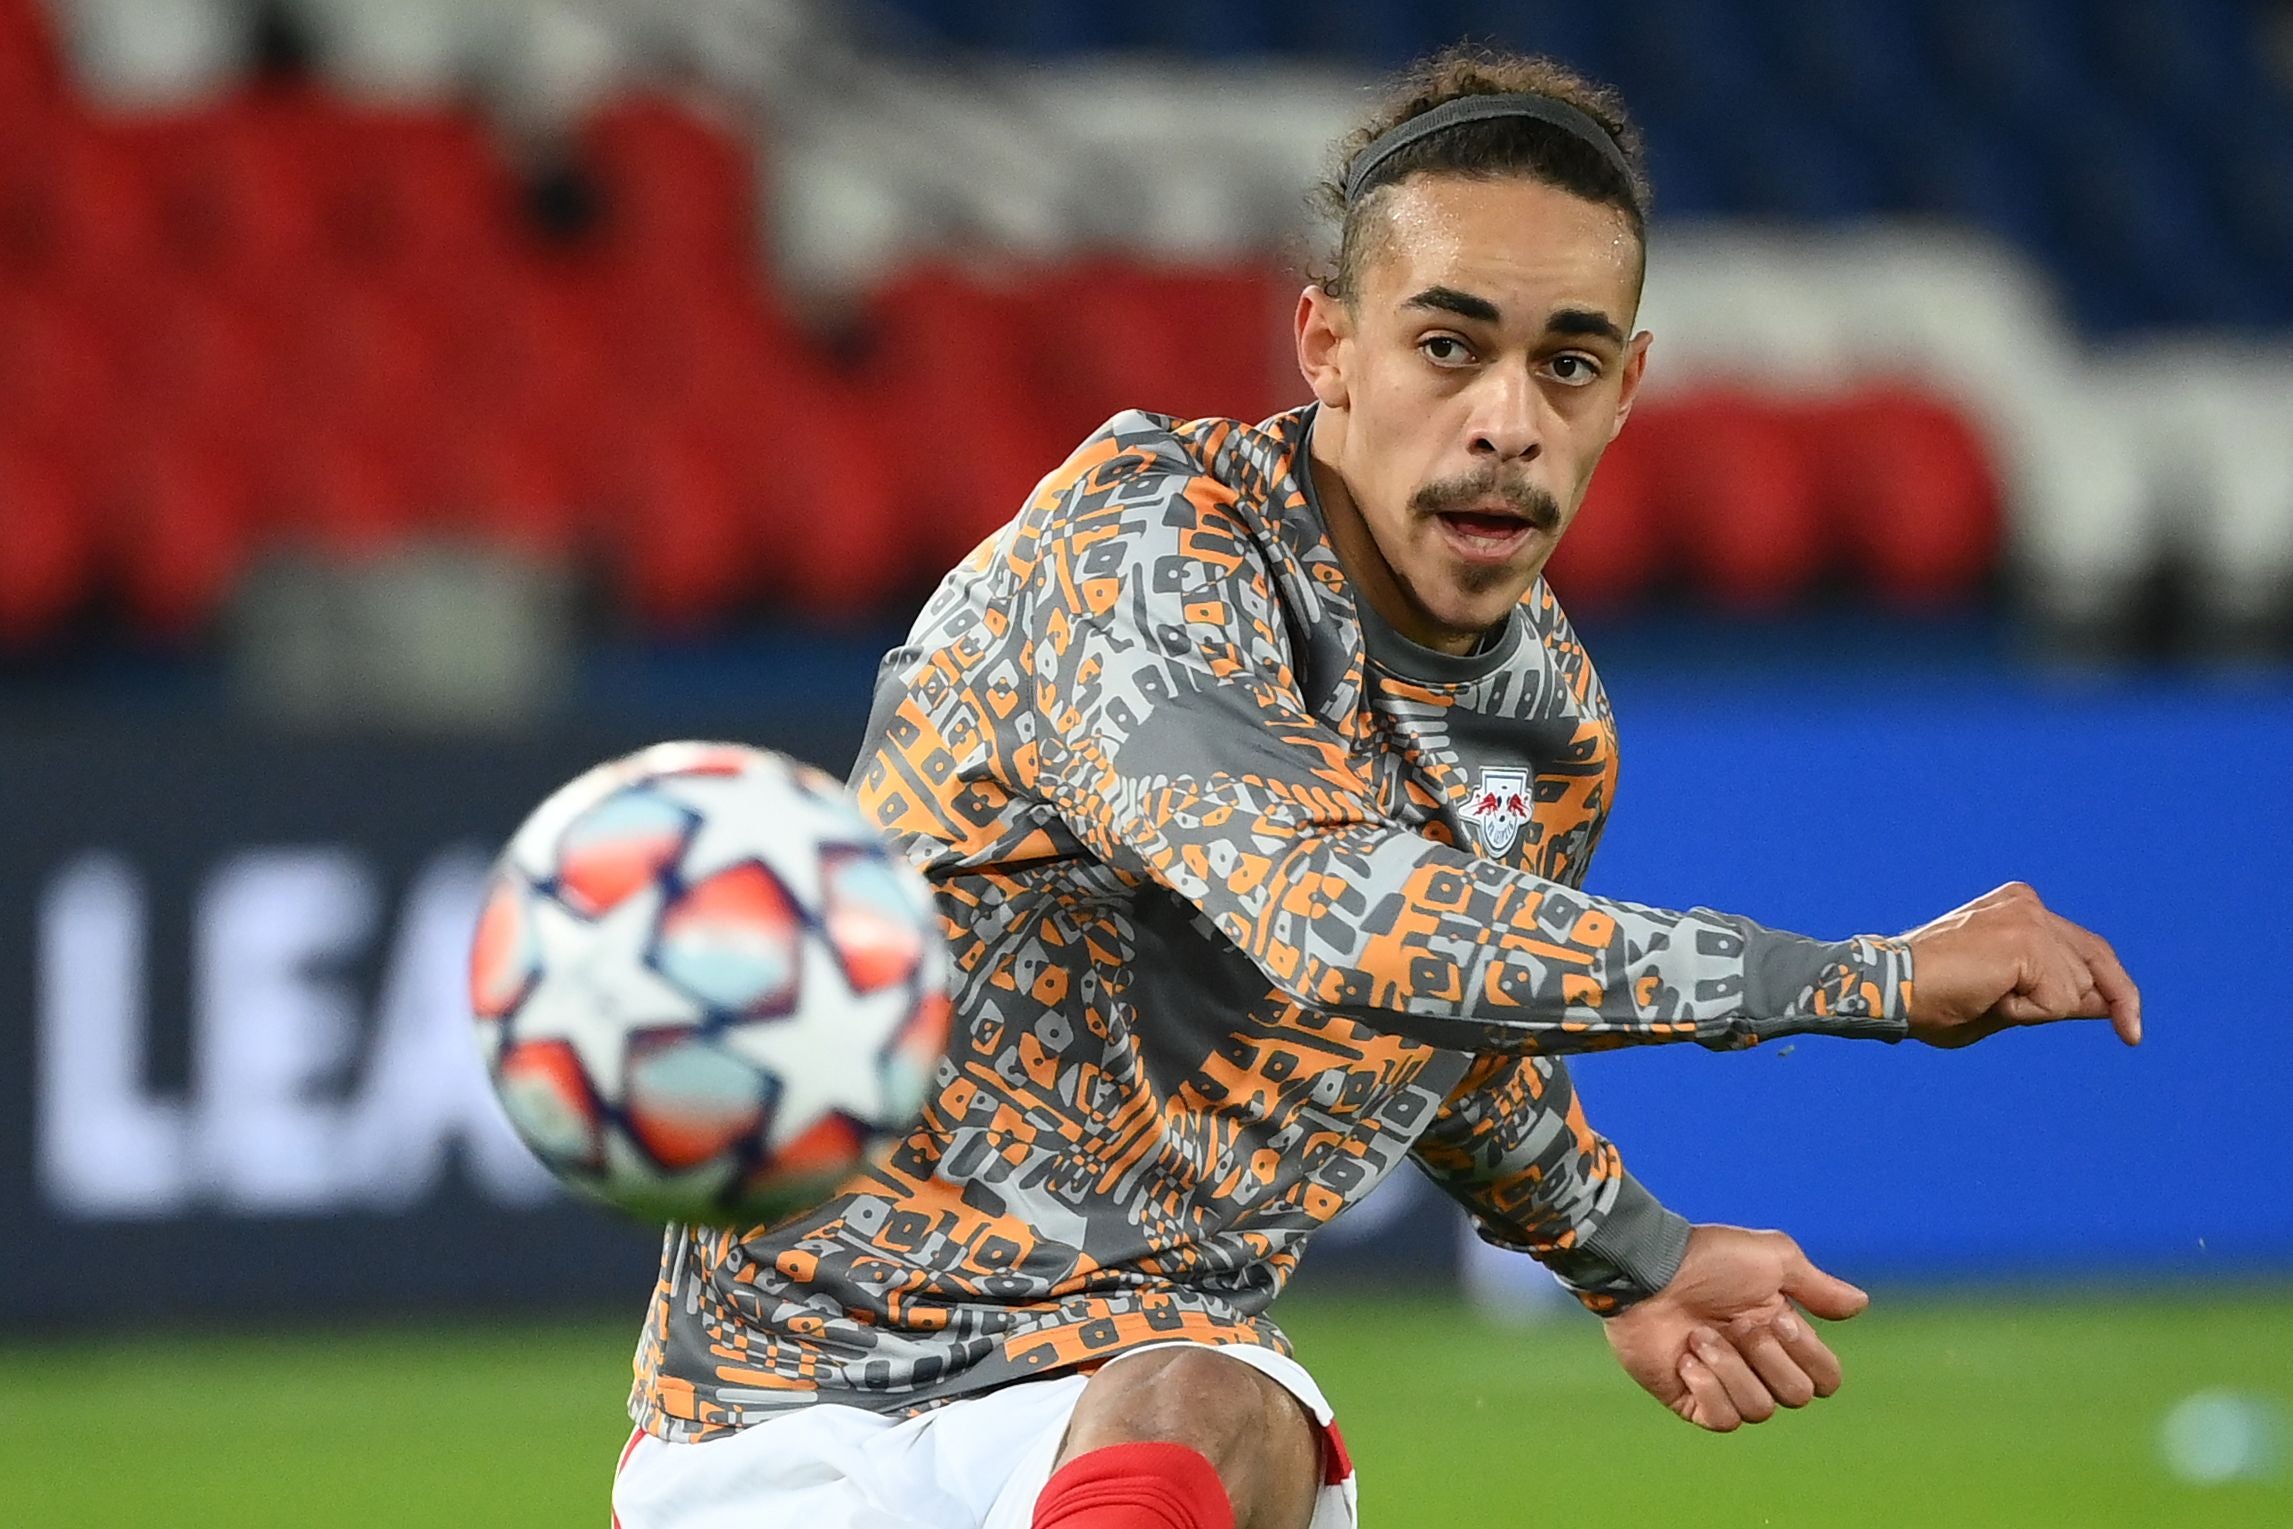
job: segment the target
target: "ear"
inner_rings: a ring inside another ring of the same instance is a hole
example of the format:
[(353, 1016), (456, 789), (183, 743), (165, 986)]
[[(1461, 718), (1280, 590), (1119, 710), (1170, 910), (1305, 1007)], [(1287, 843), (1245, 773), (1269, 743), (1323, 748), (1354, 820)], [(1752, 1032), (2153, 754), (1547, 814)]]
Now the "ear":
[(1302, 290), (1294, 319), (1295, 339), (1299, 369), (1319, 403), (1327, 409), (1344, 409), (1349, 397), (1344, 374), (1351, 335), (1351, 316), (1343, 302), (1315, 283)]
[(1631, 339), (1623, 366), (1618, 408), (1613, 422), (1609, 439), (1613, 441), (1625, 424), (1644, 376), (1648, 352), (1652, 342), (1652, 333), (1640, 330)]

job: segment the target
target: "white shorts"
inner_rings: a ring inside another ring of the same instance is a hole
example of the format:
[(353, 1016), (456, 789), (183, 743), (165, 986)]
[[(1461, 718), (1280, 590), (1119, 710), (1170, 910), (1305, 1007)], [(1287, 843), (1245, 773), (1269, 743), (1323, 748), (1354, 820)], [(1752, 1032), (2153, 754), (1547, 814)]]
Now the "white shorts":
[[(823, 1403), (699, 1443), (669, 1443), (639, 1430), (622, 1454), (612, 1494), (615, 1529), (994, 1529), (1027, 1529), (1088, 1376), (1072, 1374), (1014, 1384), (902, 1420), (847, 1406)], [(1216, 1351), (1255, 1367), (1296, 1396), (1323, 1426), (1326, 1470), (1310, 1529), (1356, 1529), (1356, 1484), (1324, 1396), (1301, 1365), (1267, 1348), (1232, 1344)], [(1110, 1364), (1154, 1348), (1186, 1345), (1157, 1344), (1126, 1351)]]

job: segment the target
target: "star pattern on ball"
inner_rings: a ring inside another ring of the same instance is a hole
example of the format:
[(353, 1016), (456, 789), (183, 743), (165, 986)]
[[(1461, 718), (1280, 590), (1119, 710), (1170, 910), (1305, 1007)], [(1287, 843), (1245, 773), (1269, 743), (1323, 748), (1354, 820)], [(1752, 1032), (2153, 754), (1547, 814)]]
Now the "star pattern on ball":
[(594, 1078), (618, 1078), (624, 1063), (625, 1037), (632, 1031), (703, 1018), (695, 1000), (634, 958), (643, 949), (659, 911), (661, 896), (657, 888), (629, 898), (594, 923), (548, 898), (535, 898), (530, 912), (543, 976), (515, 1019), (519, 1038), (564, 1038), (573, 1044)]

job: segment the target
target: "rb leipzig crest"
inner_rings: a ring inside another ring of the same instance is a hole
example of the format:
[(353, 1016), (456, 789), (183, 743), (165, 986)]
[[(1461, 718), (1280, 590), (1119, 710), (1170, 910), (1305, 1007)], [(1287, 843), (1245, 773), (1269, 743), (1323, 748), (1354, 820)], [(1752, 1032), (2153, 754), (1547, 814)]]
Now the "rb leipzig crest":
[(1521, 769), (1484, 769), (1463, 816), (1478, 828), (1484, 852), (1495, 858), (1510, 852), (1531, 815), (1531, 795), (1528, 771)]

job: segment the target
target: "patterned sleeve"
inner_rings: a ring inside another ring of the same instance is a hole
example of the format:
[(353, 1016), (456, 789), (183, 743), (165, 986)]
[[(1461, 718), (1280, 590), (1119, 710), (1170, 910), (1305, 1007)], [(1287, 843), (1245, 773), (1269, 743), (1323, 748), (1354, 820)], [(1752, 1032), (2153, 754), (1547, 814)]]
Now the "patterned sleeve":
[(1866, 937), (1826, 944), (1709, 910), (1674, 912), (1609, 900), (1439, 844), (1382, 816), (1344, 738), (1303, 704), (1270, 576), (1226, 485), (1197, 471), (1172, 447), (1136, 446), (1082, 474), (1038, 523), (1027, 610), (1034, 708), (1024, 777), (1086, 847), (1123, 877), (1159, 883), (1195, 905), (1287, 998), (1450, 1050), (1548, 1052), (1683, 1039), (1726, 1050), (1801, 1031), (1899, 1039), (1911, 973), (1902, 943)]
[(1471, 1214), (1480, 1236), (1498, 1246), (1531, 1254), (1548, 1267), (1592, 1311), (1611, 1316), (1667, 1285), (1684, 1258), (1690, 1226), (1685, 1219), (1666, 1209), (1624, 1169), (1613, 1145), (1589, 1126), (1563, 1059), (1492, 1054), (1478, 1060), (1412, 1150), (1421, 1168)]

